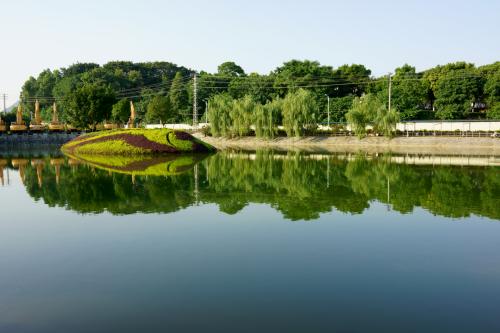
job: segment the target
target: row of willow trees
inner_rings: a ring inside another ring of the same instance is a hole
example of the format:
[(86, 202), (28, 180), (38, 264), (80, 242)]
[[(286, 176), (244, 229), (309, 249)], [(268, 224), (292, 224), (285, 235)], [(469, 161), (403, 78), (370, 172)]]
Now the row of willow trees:
[[(273, 131), (268, 123), (277, 121), (295, 135), (304, 129), (297, 127), (299, 123), (304, 124), (306, 130), (313, 124), (326, 124), (328, 104), (331, 122), (345, 122), (351, 120), (369, 121), (382, 132), (383, 125), (395, 117), (384, 114), (380, 104), (388, 105), (388, 76), (373, 77), (371, 70), (360, 64), (343, 65), (336, 68), (313, 61), (290, 60), (267, 74), (246, 73), (242, 67), (233, 62), (226, 62), (220, 65), (215, 73), (199, 72), (167, 62), (136, 63), (123, 61), (112, 62), (102, 65), (90, 63), (77, 64), (54, 70), (45, 70), (36, 77), (30, 77), (22, 87), (21, 102), (24, 106), (26, 122), (32, 116), (35, 100), (39, 100), (43, 118), (50, 122), (52, 103), (57, 102), (61, 120), (83, 127), (92, 127), (95, 122), (125, 122), (129, 115), (129, 101), (135, 101), (138, 120), (144, 123), (170, 123), (191, 122), (193, 111), (193, 76), (197, 73), (197, 112), (202, 117), (207, 108), (204, 101), (212, 100), (211, 108), (220, 107), (213, 112), (221, 114), (220, 130), (214, 129), (214, 133), (244, 131), (249, 120), (256, 127), (262, 128), (264, 135), (272, 135)], [(391, 76), (392, 86), (391, 94), (392, 106), (401, 120), (442, 119), (500, 119), (500, 62), (477, 67), (472, 63), (458, 62), (435, 67), (419, 72), (413, 66), (404, 65), (396, 69)], [(229, 98), (237, 101), (234, 113), (239, 114), (253, 103), (253, 120), (243, 117), (225, 115), (224, 108), (230, 103)], [(347, 116), (350, 109), (358, 109), (356, 102), (369, 111)], [(230, 119), (238, 119), (237, 123), (228, 126), (223, 124)], [(303, 118), (291, 121), (289, 115)], [(7, 120), (15, 118), (15, 113), (10, 113)]]
[[(210, 99), (210, 107), (208, 112), (207, 119), (210, 124), (210, 132), (213, 137), (243, 137), (255, 132), (255, 136), (263, 138), (272, 138), (278, 134), (281, 126), (288, 136), (294, 136), (299, 137), (305, 134), (315, 133), (322, 116), (315, 97), (313, 93), (304, 89), (300, 89), (289, 93), (283, 98), (278, 97), (263, 104), (253, 99), (250, 94), (238, 99), (234, 99), (228, 94), (219, 94)], [(399, 112), (394, 109), (389, 110), (386, 106), (376, 95), (368, 94), (353, 99), (352, 104), (346, 115), (347, 120), (352, 129), (358, 136), (362, 137), (366, 135), (368, 126), (372, 126), (374, 133), (392, 137), (397, 123), (400, 119)]]

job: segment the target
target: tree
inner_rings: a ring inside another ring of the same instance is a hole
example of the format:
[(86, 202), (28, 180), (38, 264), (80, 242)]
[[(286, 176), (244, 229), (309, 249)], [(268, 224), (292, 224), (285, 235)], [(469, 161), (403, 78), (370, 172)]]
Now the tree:
[(69, 94), (71, 92), (77, 89), (77, 87), (81, 86), (82, 84), (81, 80), (79, 76), (75, 75), (76, 76), (66, 76), (59, 80), (56, 84), (53, 89), (52, 94), (58, 101), (58, 106), (59, 120), (65, 122), (63, 121), (67, 121), (66, 111), (67, 109), (67, 103), (66, 98)]
[(234, 100), (228, 94), (224, 93), (222, 94), (216, 95), (210, 98), (210, 107), (208, 113), (208, 120), (210, 124), (210, 128), (211, 132), (214, 137), (225, 136), (227, 137), (230, 136), (232, 123), (231, 116), (230, 114), (232, 110), (234, 104)]
[(488, 106), (487, 113), (488, 118), (493, 119), (500, 119), (500, 71), (490, 75), (487, 80), (484, 87), (484, 92), (486, 100), (487, 106)]
[(111, 118), (114, 122), (119, 123), (125, 123), (129, 120), (131, 111), (130, 108), (130, 103), (125, 97), (112, 106)]
[(312, 129), (317, 126), (318, 112), (318, 106), (312, 92), (302, 89), (300, 89), (295, 92), (288, 93), (283, 101), (282, 109), (283, 111), (283, 125), (288, 136), (295, 136), (299, 137), (304, 134), (304, 129)]
[(394, 108), (389, 109), (385, 105), (381, 103), (381, 104), (377, 109), (376, 115), (374, 121), (374, 131), (379, 134), (383, 134), (383, 135), (388, 137), (392, 137), (396, 129), (396, 126), (400, 119), (399, 112)]
[(346, 64), (339, 67), (333, 71), (333, 79), (340, 85), (330, 87), (328, 94), (334, 97), (343, 97), (351, 95), (357, 96), (361, 96), (366, 90), (367, 83), (370, 80), (371, 70), (360, 64), (356, 64), (348, 65)]
[(392, 108), (390, 112), (384, 103), (374, 94), (367, 94), (361, 97), (356, 97), (353, 102), (352, 107), (346, 115), (347, 121), (358, 137), (363, 138), (366, 134), (367, 130), (366, 127), (371, 124), (373, 125), (373, 129), (376, 133), (383, 134), (389, 137), (393, 135), (396, 125), (400, 118), (398, 112)]
[(278, 125), (281, 117), (282, 109), (282, 99), (278, 98), (268, 102), (264, 105), (258, 103), (254, 112), (254, 119), (255, 133), (257, 137), (273, 138), (277, 134), (278, 130)]
[(381, 106), (377, 98), (372, 94), (368, 94), (361, 97), (356, 97), (353, 101), (351, 108), (347, 113), (346, 116), (347, 121), (358, 137), (362, 138), (362, 137), (366, 136), (366, 128), (373, 120), (377, 112), (377, 109)]
[[(400, 111), (401, 117), (403, 119), (415, 119), (418, 117), (418, 113), (422, 110), (428, 96), (428, 87), (416, 72), (415, 67), (406, 64), (401, 67), (395, 69), (395, 73), (392, 79), (392, 90), (391, 97), (393, 106)], [(379, 98), (384, 101), (388, 101), (388, 92), (387, 85), (384, 84), (385, 87), (379, 92)]]
[(77, 63), (72, 65), (67, 68), (62, 68), (61, 70), (63, 74), (64, 77), (74, 76), (94, 69), (100, 67), (98, 64), (92, 63)]
[(281, 66), (276, 69), (270, 74), (276, 78), (274, 83), (276, 91), (282, 96), (283, 96), (289, 92), (293, 92), (301, 87), (307, 86), (307, 90), (317, 93), (316, 96), (323, 96), (328, 93), (330, 88), (324, 86), (324, 83), (331, 82), (334, 78), (334, 72), (332, 66), (322, 66), (319, 62), (306, 60), (305, 61), (295, 60), (287, 61)]
[(472, 103), (480, 99), (484, 82), (473, 64), (463, 62), (459, 62), (436, 67), (428, 71), (424, 74), (424, 78), (428, 80), (434, 99), (434, 104), (436, 111), (436, 118), (441, 119), (455, 119), (466, 118), (469, 114)]
[[(345, 116), (351, 107), (353, 103), (355, 96), (353, 95), (346, 95), (348, 96), (330, 98), (330, 122), (345, 122), (346, 120)], [(322, 120), (324, 121), (327, 115), (325, 113)]]
[(245, 76), (245, 72), (244, 71), (241, 67), (234, 62), (228, 61), (229, 62), (225, 62), (218, 66), (218, 74), (220, 75), (234, 77), (240, 77)]
[(172, 112), (176, 120), (180, 120), (186, 116), (189, 112), (189, 98), (184, 79), (181, 72), (177, 72), (172, 82), (171, 87), (169, 93), (170, 104)]
[(236, 77), (229, 82), (228, 89), (228, 93), (234, 98), (241, 98), (246, 95), (250, 95), (255, 101), (263, 104), (273, 99), (274, 95), (272, 88), (274, 81), (273, 77), (265, 75), (260, 75), (255, 73), (251, 73), (250, 75), (243, 77)]
[(248, 95), (240, 99), (233, 101), (233, 106), (230, 114), (232, 122), (231, 131), (232, 136), (243, 136), (248, 135), (250, 131), (250, 127), (252, 124), (254, 119), (253, 115), (257, 105), (253, 100), (251, 96)]
[(87, 83), (68, 94), (67, 99), (67, 106), (68, 104), (67, 115), (68, 119), (72, 125), (82, 129), (89, 128), (95, 131), (97, 124), (110, 117), (115, 98), (113, 90), (108, 86), (100, 84), (95, 84)]
[(150, 101), (147, 107), (146, 117), (146, 121), (150, 123), (156, 122), (160, 121), (165, 123), (169, 120), (171, 120), (173, 116), (169, 98), (161, 95), (157, 95)]

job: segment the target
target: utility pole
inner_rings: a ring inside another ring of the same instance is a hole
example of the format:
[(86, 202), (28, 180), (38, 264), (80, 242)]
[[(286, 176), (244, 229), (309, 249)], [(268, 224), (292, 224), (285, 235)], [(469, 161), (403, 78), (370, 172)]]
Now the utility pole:
[(388, 76), (389, 80), (388, 91), (388, 110), (390, 113), (391, 109), (391, 104), (392, 84), (391, 73), (389, 73)]
[(197, 100), (197, 75), (198, 74), (194, 73), (193, 96), (193, 127), (198, 125), (198, 119)]
[(6, 102), (7, 94), (3, 93), (5, 94), (2, 94), (3, 100), (3, 111), (5, 114), (6, 110)]

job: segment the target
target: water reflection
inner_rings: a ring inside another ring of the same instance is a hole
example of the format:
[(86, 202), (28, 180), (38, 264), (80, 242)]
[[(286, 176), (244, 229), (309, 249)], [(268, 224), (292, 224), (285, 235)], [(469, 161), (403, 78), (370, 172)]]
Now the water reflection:
[(243, 152), (226, 152), (210, 156), (182, 156), (140, 159), (136, 158), (117, 158), (84, 156), (79, 159), (63, 157), (9, 158), (0, 159), (1, 184), (6, 184), (4, 172), (16, 168), (27, 191), (35, 200), (43, 200), (47, 205), (63, 207), (82, 213), (99, 213), (107, 211), (113, 214), (152, 213), (169, 213), (194, 205), (210, 203), (218, 204), (219, 210), (228, 214), (236, 214), (250, 203), (269, 204), (289, 220), (312, 220), (333, 209), (348, 213), (357, 214), (367, 209), (372, 201), (384, 202), (388, 208), (403, 213), (410, 213), (417, 207), (421, 207), (435, 214), (454, 218), (465, 217), (473, 214), (500, 220), (500, 169), (496, 158), (409, 156), (339, 154), (335, 155), (307, 154), (299, 152), (279, 153), (271, 151)]

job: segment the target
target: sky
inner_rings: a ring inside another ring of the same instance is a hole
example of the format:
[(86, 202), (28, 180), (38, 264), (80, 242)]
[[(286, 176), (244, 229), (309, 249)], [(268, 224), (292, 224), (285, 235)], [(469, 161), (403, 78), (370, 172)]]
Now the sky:
[(293, 59), (317, 60), (322, 64), (337, 67), (344, 64), (361, 63), (371, 69), (374, 75), (383, 75), (408, 62), (420, 71), (447, 62), (466, 61), (480, 65), (500, 61), (500, 0), (459, 1), (455, 0), (376, 0), (339, 1), (335, 0), (280, 1), (264, 0), (240, 1), (236, 0), (186, 1), (125, 0), (117, 1), (96, 0), (74, 1), (70, 0), (16, 1), (0, 0), (0, 22), (3, 43), (0, 49), (0, 93), (8, 94), (7, 105), (14, 103), (18, 98), (22, 84), (31, 76), (36, 76), (44, 69), (66, 67), (77, 62), (95, 62), (101, 64), (114, 60), (147, 61), (168, 61), (196, 70), (215, 72), (219, 64), (226, 61), (235, 61), (248, 72), (268, 73), (286, 61)]

